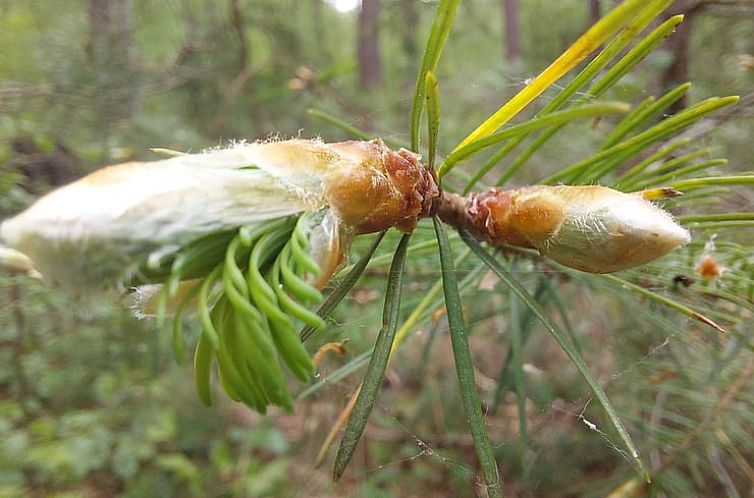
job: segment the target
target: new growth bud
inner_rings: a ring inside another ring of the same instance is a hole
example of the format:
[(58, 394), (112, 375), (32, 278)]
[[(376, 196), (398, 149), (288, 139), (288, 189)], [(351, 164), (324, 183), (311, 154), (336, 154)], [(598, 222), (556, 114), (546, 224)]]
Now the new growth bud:
[(315, 284), (320, 287), (344, 264), (352, 237), (393, 227), (405, 232), (413, 231), (418, 221), (436, 211), (450, 225), (467, 228), (478, 237), (497, 245), (506, 244), (537, 249), (541, 254), (570, 267), (596, 273), (619, 271), (654, 260), (689, 240), (689, 234), (666, 213), (647, 200), (668, 195), (663, 191), (629, 194), (598, 186), (536, 186), (508, 191), (493, 189), (463, 198), (449, 193), (441, 196), (434, 172), (422, 164), (419, 156), (406, 150), (392, 151), (380, 141), (352, 141), (329, 144), (316, 140), (290, 140), (245, 144), (153, 162), (128, 163), (105, 168), (43, 197), (26, 211), (0, 225), (0, 235), (5, 243), (27, 255), (46, 278), (78, 290), (93, 290), (125, 280), (144, 264), (153, 265), (206, 235), (263, 224), (275, 219), (310, 212), (320, 213), (308, 230), (311, 254), (322, 270)]
[(394, 226), (405, 233), (413, 231), (419, 219), (429, 216), (433, 202), (439, 195), (439, 189), (432, 172), (420, 162), (420, 156), (404, 149), (397, 152), (392, 151), (380, 141), (362, 142), (352, 141), (332, 144), (331, 148), (338, 155), (338, 159), (328, 171), (325, 177), (325, 191), (328, 202), (344, 223), (357, 234), (377, 232)]
[(419, 161), (419, 156), (405, 150), (393, 152), (380, 141), (352, 141), (329, 144), (316, 140), (287, 140), (245, 144), (193, 154), (180, 154), (162, 161), (125, 163), (102, 169), (44, 196), (26, 211), (0, 224), (0, 237), (3, 242), (27, 255), (48, 280), (76, 290), (96, 290), (128, 279), (130, 274), (146, 261), (159, 264), (160, 260), (204, 236), (306, 212), (322, 212), (321, 227), (311, 226), (312, 252), (322, 271), (317, 285), (322, 285), (344, 262), (353, 235), (380, 231), (394, 226), (405, 232), (411, 232), (420, 218), (428, 216), (439, 191), (432, 172)]
[(476, 236), (496, 245), (507, 244), (520, 247), (537, 249), (541, 254), (566, 266), (593, 273), (607, 273), (627, 269), (655, 260), (690, 240), (689, 233), (675, 222), (669, 214), (645, 199), (642, 193), (627, 194), (603, 186), (533, 186), (514, 190), (492, 189), (482, 193), (470, 194), (466, 199), (446, 194), (450, 202), (440, 209), (440, 216), (452, 224), (465, 227)]

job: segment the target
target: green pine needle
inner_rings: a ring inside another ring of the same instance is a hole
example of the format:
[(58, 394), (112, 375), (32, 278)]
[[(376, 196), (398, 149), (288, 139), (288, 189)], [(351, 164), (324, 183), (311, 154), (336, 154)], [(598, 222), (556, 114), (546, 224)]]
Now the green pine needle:
[(527, 290), (516, 280), (491, 256), (484, 249), (468, 232), (462, 231), (461, 236), (464, 241), (472, 250), (531, 310), (555, 339), (574, 364), (593, 392), (608, 416), (609, 420), (620, 436), (628, 451), (629, 460), (649, 483), (650, 479), (649, 474), (643, 463), (629, 433), (624, 426), (618, 414), (602, 388), (591, 373), (582, 357), (571, 340), (541, 307)]
[(434, 218), (435, 229), (437, 234), (445, 302), (456, 369), (462, 399), (469, 427), (488, 493), (490, 497), (502, 497), (499, 475), (490, 439), (485, 426), (484, 417), (478, 395), (473, 364), (468, 342), (468, 332), (463, 315), (462, 303), (458, 289), (450, 246), (443, 224), (438, 219)]
[(426, 78), (428, 73), (435, 73), (441, 55), (460, 4), (460, 0), (441, 0), (438, 5), (431, 29), (424, 51), (415, 89), (415, 93), (410, 116), (409, 131), (412, 151), (418, 152), (419, 146), (420, 126), (426, 92)]
[(336, 457), (333, 474), (334, 480), (338, 481), (352, 457), (370, 415), (383, 380), (398, 324), (405, 262), (410, 234), (402, 237), (395, 251), (393, 261), (388, 276), (384, 303), (382, 328), (379, 333), (352, 413), (346, 426), (345, 433)]

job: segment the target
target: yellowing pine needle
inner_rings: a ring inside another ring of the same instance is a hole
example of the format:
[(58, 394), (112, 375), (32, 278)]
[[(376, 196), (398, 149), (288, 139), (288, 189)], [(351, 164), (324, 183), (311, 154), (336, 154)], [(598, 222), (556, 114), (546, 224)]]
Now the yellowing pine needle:
[(340, 342), (330, 342), (325, 344), (321, 346), (315, 354), (312, 359), (312, 363), (316, 369), (317, 368), (327, 353), (332, 352), (339, 356), (345, 355), (346, 351), (346, 344), (348, 343), (348, 339), (345, 340)]
[(150, 148), (149, 150), (154, 153), (160, 156), (169, 158), (174, 157), (186, 155), (186, 153), (165, 148)]
[(315, 460), (314, 467), (317, 468), (321, 466), (327, 456), (328, 451), (332, 445), (339, 432), (345, 425), (351, 415), (362, 386), (360, 385), (352, 394), (348, 403), (340, 413), (338, 417), (328, 433), (327, 437), (319, 449), (318, 454)]
[(632, 20), (644, 5), (647, 0), (628, 0), (617, 7), (595, 24), (523, 89), (469, 135), (457, 146), (456, 150), (473, 141), (493, 133), (530, 103), (554, 83), (567, 73)]

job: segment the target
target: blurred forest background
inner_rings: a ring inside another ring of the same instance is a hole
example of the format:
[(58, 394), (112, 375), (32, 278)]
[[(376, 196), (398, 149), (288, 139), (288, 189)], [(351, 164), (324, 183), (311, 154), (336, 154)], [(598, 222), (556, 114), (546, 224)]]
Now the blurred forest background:
[[(444, 318), (440, 312), (426, 319), (389, 369), (386, 383), (356, 457), (340, 484), (330, 483), (332, 455), (319, 469), (314, 466), (317, 450), (360, 378), (358, 371), (301, 398), (293, 415), (275, 410), (263, 417), (222, 397), (211, 409), (201, 405), (194, 391), (190, 366), (177, 367), (169, 350), (169, 334), (157, 333), (151, 321), (136, 319), (127, 303), (106, 299), (83, 306), (27, 278), (2, 276), (0, 290), (0, 497), (103, 497), (484, 496), (476, 475), (476, 460), (459, 399)], [(136, 159), (156, 159), (152, 146), (188, 151), (270, 136), (345, 139), (350, 136), (316, 116), (319, 109), (394, 143), (407, 143), (408, 117), (424, 41), (437, 3), (431, 0), (0, 0), (0, 219), (20, 211), (42, 193), (104, 165)], [(592, 371), (603, 384), (662, 485), (656, 496), (754, 497), (754, 396), (752, 355), (744, 340), (727, 340), (669, 311), (613, 291), (599, 282), (560, 275), (526, 260), (519, 265), (520, 277), (573, 333)], [(532, 333), (525, 350), (528, 434), (521, 438), (515, 400), (503, 368), (509, 344), (508, 319), (517, 309), (487, 276), (468, 290), (465, 301), (481, 394), (507, 497), (602, 496), (636, 476), (599, 410), (591, 410), (588, 388), (553, 341), (521, 310), (521, 325)], [(443, 109), (440, 150), (443, 154), (545, 66), (615, 2), (595, 0), (470, 0), (463, 2), (438, 72)], [(725, 171), (751, 171), (754, 124), (754, 3), (750, 0), (678, 0), (669, 11), (688, 15), (675, 34), (611, 92), (610, 98), (634, 103), (691, 80), (690, 103), (715, 95), (742, 95), (742, 103), (705, 124), (695, 140), (730, 161)], [(344, 356), (327, 355), (319, 370), (331, 373), (372, 346), (379, 326), (386, 264), (374, 263), (335, 317), (335, 326), (308, 342), (312, 351), (325, 342), (346, 340)], [(532, 182), (587, 154), (606, 137), (601, 122), (571, 126), (534, 157), (514, 183)], [(436, 255), (431, 251), (411, 255), (404, 312), (408, 313), (439, 276)], [(751, 337), (751, 293), (735, 311), (738, 335)], [(752, 197), (733, 193), (729, 210), (754, 211)], [(733, 237), (752, 243), (752, 233), (737, 232)], [(665, 274), (662, 288), (680, 292)], [(386, 255), (394, 245), (394, 237), (382, 245)], [(431, 237), (430, 224), (418, 229)]]

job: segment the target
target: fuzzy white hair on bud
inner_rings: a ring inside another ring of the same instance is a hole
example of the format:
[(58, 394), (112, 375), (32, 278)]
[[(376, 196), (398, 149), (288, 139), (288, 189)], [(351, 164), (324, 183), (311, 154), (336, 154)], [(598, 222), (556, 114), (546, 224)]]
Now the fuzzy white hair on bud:
[[(690, 233), (675, 222), (671, 215), (637, 194), (627, 194), (603, 187), (582, 187), (590, 190), (585, 196), (569, 195), (564, 218), (558, 230), (539, 248), (543, 255), (570, 267), (594, 273), (609, 273), (637, 266), (654, 260), (690, 241)], [(569, 187), (555, 187), (562, 189)]]
[(135, 263), (154, 254), (162, 256), (200, 236), (322, 207), (321, 187), (304, 190), (315, 181), (304, 174), (295, 175), (290, 166), (281, 167), (277, 151), (269, 149), (277, 143), (241, 145), (151, 162), (134, 162), (107, 167), (46, 195), (25, 211), (0, 225), (0, 237), (5, 243), (29, 256), (48, 281), (77, 290), (94, 290), (117, 283), (128, 273)]

